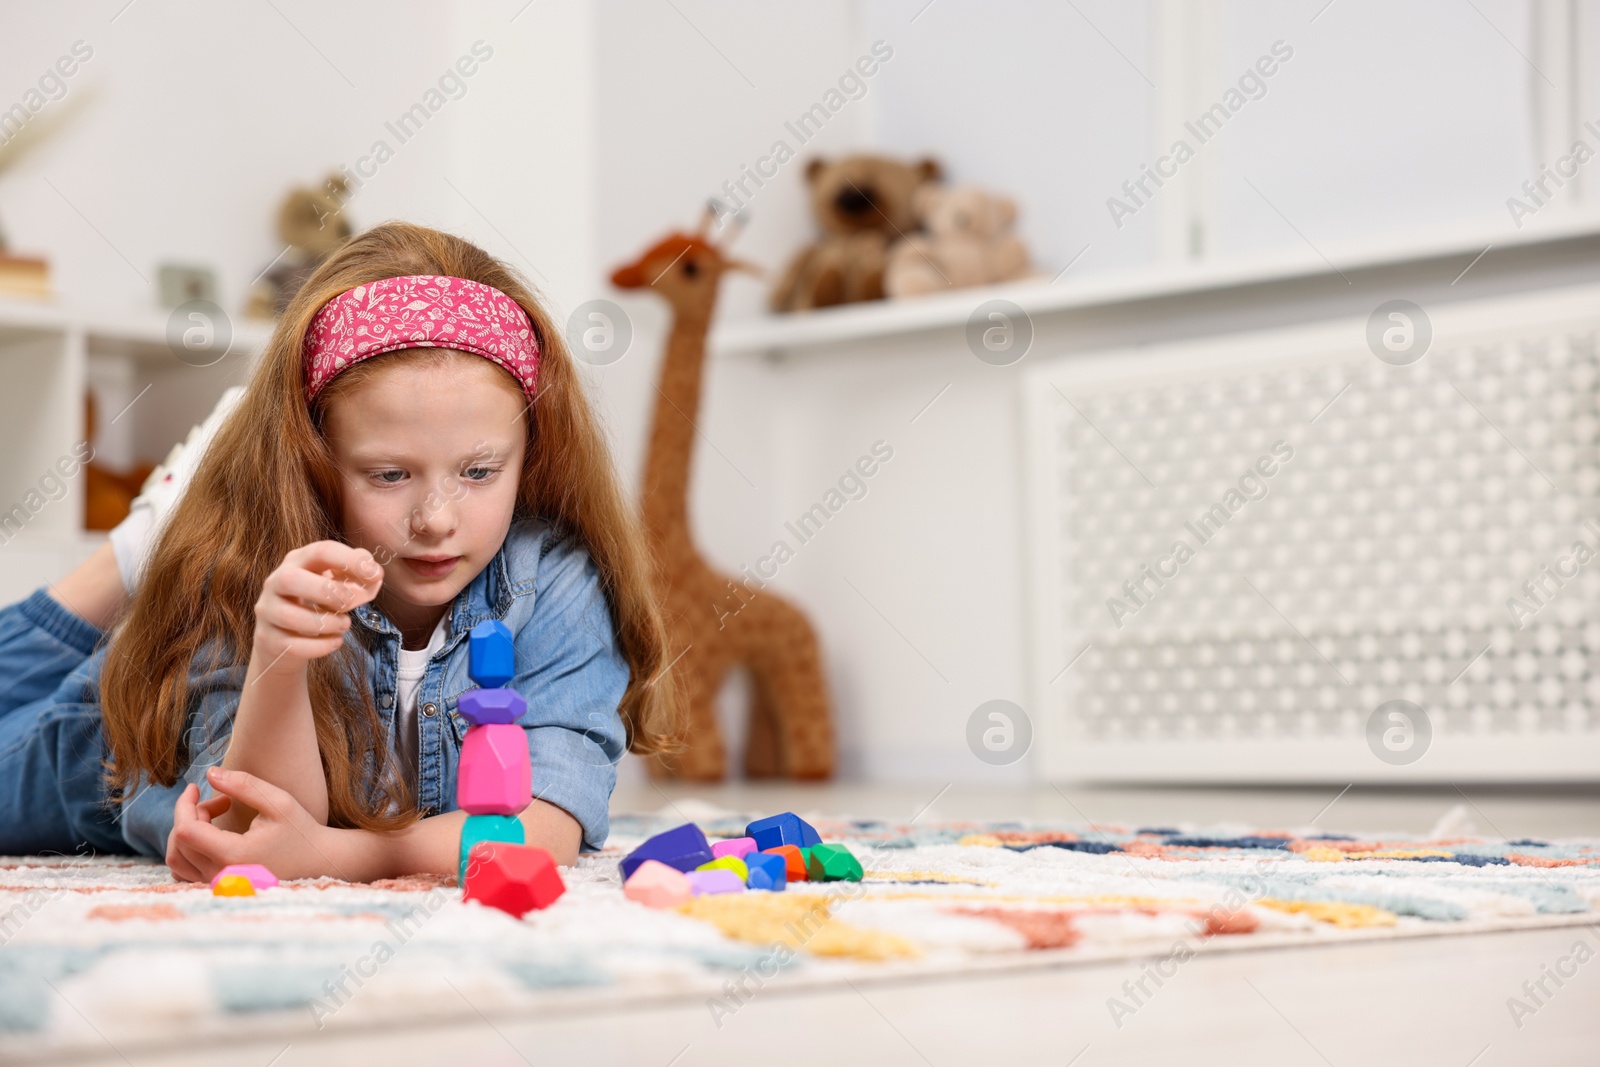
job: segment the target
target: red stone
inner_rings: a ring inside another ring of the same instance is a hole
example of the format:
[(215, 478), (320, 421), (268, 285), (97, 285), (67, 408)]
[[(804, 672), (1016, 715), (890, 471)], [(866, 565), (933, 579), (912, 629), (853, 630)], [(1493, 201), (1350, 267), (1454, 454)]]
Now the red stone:
[(509, 844), (502, 842), (485, 842), (472, 847), (468, 859), (464, 900), (475, 900), (520, 918), (530, 910), (546, 908), (564, 893), (565, 887), (552, 856), (542, 848)]

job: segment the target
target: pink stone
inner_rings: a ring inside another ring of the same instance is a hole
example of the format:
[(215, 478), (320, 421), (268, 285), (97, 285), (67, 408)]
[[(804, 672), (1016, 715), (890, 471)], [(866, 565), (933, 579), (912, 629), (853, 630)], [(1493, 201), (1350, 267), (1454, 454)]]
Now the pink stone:
[(531, 764), (527, 738), (523, 728), (514, 724), (488, 724), (468, 728), (463, 742), (458, 770), (457, 803), (462, 810), (475, 815), (515, 815), (527, 807), (531, 800)]
[(729, 856), (741, 859), (748, 854), (757, 851), (756, 843), (752, 837), (742, 837), (733, 839), (716, 842), (712, 844), (712, 854), (715, 859)]
[(250, 882), (254, 889), (260, 890), (279, 886), (279, 880), (267, 867), (257, 864), (236, 864), (223, 867), (210, 882), (213, 891), (223, 877), (234, 875), (243, 877)]
[(694, 896), (745, 891), (746, 885), (733, 870), (723, 869), (701, 870), (689, 872), (685, 875)]
[(647, 860), (637, 868), (625, 883), (624, 892), (626, 897), (649, 907), (663, 909), (673, 907), (691, 895), (691, 887), (688, 875), (659, 861)]

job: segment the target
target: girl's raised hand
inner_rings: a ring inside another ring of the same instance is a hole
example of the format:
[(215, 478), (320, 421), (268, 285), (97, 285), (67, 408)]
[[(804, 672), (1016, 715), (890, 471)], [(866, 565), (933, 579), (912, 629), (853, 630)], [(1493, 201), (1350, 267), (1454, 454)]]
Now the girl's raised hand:
[(383, 571), (370, 551), (331, 540), (322, 540), (292, 550), (266, 580), (255, 608), (256, 622), (253, 655), (262, 656), (268, 667), (281, 661), (296, 668), (337, 651), (350, 625), (349, 610), (374, 598), (382, 585)]

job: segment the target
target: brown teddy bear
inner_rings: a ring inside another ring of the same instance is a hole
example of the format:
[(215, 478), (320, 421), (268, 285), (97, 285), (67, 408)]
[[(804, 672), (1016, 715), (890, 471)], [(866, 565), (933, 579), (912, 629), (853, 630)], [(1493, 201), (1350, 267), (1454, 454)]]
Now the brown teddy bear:
[(1019, 279), (1031, 275), (1028, 253), (1021, 240), (1009, 231), (1018, 213), (1014, 200), (971, 186), (923, 186), (912, 197), (912, 207), (925, 233), (910, 233), (889, 249), (884, 282), (887, 295), (896, 298), (943, 290), (990, 284)]
[(812, 208), (824, 236), (798, 253), (772, 292), (769, 306), (779, 313), (883, 298), (883, 281), (889, 245), (916, 226), (911, 202), (917, 190), (943, 177), (939, 163), (931, 157), (909, 164), (865, 153), (832, 161), (819, 158), (810, 159), (805, 170)]
[(280, 315), (299, 288), (328, 256), (353, 235), (352, 225), (342, 212), (348, 195), (348, 181), (342, 174), (331, 174), (319, 190), (301, 186), (290, 190), (280, 208), (277, 221), (278, 237), (288, 248), (252, 287), (246, 313), (249, 317), (267, 319)]

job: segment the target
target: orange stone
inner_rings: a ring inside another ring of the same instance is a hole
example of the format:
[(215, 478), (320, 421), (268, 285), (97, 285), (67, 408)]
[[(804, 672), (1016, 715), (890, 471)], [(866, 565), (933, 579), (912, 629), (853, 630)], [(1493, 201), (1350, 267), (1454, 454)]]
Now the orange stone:
[(808, 880), (806, 862), (800, 848), (794, 845), (783, 845), (764, 850), (764, 853), (778, 855), (784, 857), (786, 868), (786, 881), (791, 882), (804, 881)]

